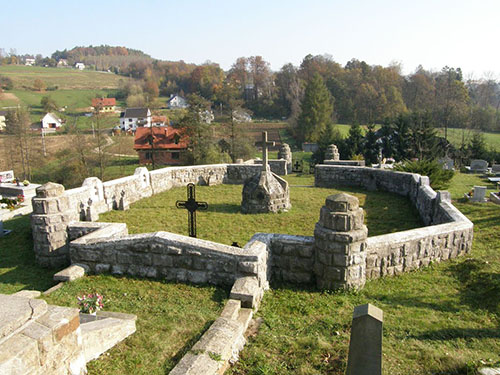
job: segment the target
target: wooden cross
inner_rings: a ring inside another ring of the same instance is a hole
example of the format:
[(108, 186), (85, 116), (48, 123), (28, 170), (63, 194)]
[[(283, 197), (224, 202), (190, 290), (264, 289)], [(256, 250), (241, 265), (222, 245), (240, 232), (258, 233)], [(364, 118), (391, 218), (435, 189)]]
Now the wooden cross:
[(262, 147), (262, 158), (263, 160), (262, 165), (262, 169), (263, 171), (267, 170), (268, 158), (268, 146), (274, 146), (276, 142), (272, 141), (268, 141), (267, 136), (267, 131), (263, 131), (262, 134), (262, 141), (260, 142), (256, 142), (255, 145), (261, 147)]
[(176, 201), (176, 208), (183, 208), (188, 210), (188, 218), (189, 236), (196, 238), (196, 210), (207, 210), (209, 205), (205, 202), (197, 202), (195, 196), (195, 186), (192, 182), (187, 185), (187, 201)]

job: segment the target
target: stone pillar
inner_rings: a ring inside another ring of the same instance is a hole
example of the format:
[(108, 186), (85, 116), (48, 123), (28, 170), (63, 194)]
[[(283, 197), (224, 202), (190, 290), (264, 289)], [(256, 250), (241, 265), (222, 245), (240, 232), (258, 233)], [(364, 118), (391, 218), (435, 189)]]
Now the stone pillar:
[(67, 224), (70, 219), (67, 215), (68, 209), (68, 198), (64, 194), (65, 190), (63, 185), (49, 182), (37, 188), (36, 191), (37, 195), (32, 199), (33, 211), (31, 218), (32, 232), (33, 236), (35, 257), (38, 264), (44, 267), (61, 267), (69, 264), (69, 254), (67, 244)]
[(363, 209), (359, 207), (359, 202), (357, 198), (346, 193), (327, 196), (325, 204), (320, 211), (320, 219), (316, 224), (314, 233), (315, 241), (315, 263), (314, 270), (318, 288), (331, 290), (342, 289), (357, 289), (363, 287), (365, 283), (366, 259), (366, 239), (368, 234), (367, 227), (363, 224), (364, 216)]
[(286, 169), (288, 175), (292, 172), (292, 153), (289, 145), (285, 143), (283, 143), (280, 147), (278, 151), (278, 159), (282, 159), (286, 160)]
[(355, 306), (353, 317), (349, 349), (348, 362), (346, 375), (382, 375), (382, 336), (383, 314), (382, 310), (370, 304)]
[(340, 157), (337, 146), (333, 144), (332, 144), (328, 146), (325, 152), (325, 160), (332, 160), (336, 161), (340, 160)]

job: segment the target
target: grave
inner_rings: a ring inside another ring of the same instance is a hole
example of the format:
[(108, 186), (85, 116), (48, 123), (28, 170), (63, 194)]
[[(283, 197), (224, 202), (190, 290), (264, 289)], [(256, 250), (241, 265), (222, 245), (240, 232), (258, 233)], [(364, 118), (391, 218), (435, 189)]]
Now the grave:
[(474, 186), (473, 192), (474, 191), (471, 201), (475, 202), (479, 202), (481, 203), (486, 202), (486, 186)]
[(188, 226), (189, 236), (196, 238), (196, 210), (207, 210), (209, 205), (205, 202), (200, 202), (196, 201), (195, 186), (192, 182), (187, 185), (187, 201), (176, 201), (176, 208), (186, 209), (188, 212)]
[(443, 157), (445, 158), (438, 159), (438, 163), (442, 166), (442, 169), (447, 170), (454, 170), (454, 160), (448, 157)]
[(286, 160), (286, 165), (287, 173), (291, 173), (292, 171), (292, 153), (289, 145), (285, 143), (283, 143), (280, 147), (278, 151), (278, 159), (282, 159)]
[(491, 173), (492, 173), (498, 176), (499, 174), (500, 176), (500, 164), (493, 164), (491, 168)]
[(328, 146), (325, 152), (325, 160), (332, 160), (336, 161), (340, 160), (340, 154), (339, 154), (337, 146), (333, 144), (332, 144)]
[(252, 177), (245, 181), (242, 193), (242, 199), (241, 208), (243, 213), (262, 213), (288, 211), (291, 207), (289, 193), (288, 183), (277, 175), (271, 172), (268, 163), (268, 146), (274, 146), (275, 143), (267, 140), (267, 132), (262, 132), (262, 141), (256, 145), (262, 146), (263, 158), (262, 169)]
[(468, 172), (473, 173), (484, 173), (488, 172), (488, 162), (484, 160), (478, 159), (476, 160), (472, 160), (470, 166), (465, 167)]
[(325, 152), (325, 156), (323, 164), (330, 165), (335, 165), (356, 166), (365, 166), (365, 160), (340, 160), (340, 155), (337, 146), (332, 144), (327, 147)]

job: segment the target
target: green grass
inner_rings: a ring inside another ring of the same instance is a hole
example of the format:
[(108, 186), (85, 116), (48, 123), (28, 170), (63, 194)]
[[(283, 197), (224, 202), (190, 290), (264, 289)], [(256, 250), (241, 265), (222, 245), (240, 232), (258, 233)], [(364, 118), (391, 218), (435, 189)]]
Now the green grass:
[[(231, 245), (234, 240), (243, 246), (256, 232), (278, 233), (313, 236), (314, 224), (318, 221), (320, 209), (327, 196), (342, 191), (350, 192), (359, 198), (361, 204), (366, 210), (366, 221), (370, 235), (375, 235), (414, 228), (422, 225), (415, 210), (405, 198), (381, 192), (367, 192), (359, 190), (294, 187), (290, 187), (292, 208), (289, 212), (277, 214), (242, 214), (240, 210), (242, 185), (222, 185), (214, 187), (197, 186), (196, 199), (208, 202), (208, 211), (197, 213), (197, 231), (200, 238)], [(176, 188), (132, 204), (129, 211), (111, 211), (100, 216), (100, 221), (127, 223), (130, 234), (157, 231), (165, 231), (187, 235), (187, 214), (185, 210), (180, 210), (175, 207), (176, 200), (186, 200), (186, 188)], [(293, 175), (286, 177), (292, 185), (313, 185), (313, 176), (309, 175), (298, 176)]]
[[(474, 369), (482, 365), (500, 366), (500, 253), (497, 245), (500, 241), (500, 206), (457, 202), (456, 206), (474, 222), (474, 245), (471, 255), (398, 276), (369, 281), (363, 290), (356, 293), (330, 293), (287, 285), (274, 285), (266, 293), (258, 315), (262, 322), (258, 335), (251, 338), (241, 355), (240, 361), (228, 374), (343, 374), (346, 364), (352, 312), (355, 306), (369, 302), (384, 310), (383, 374), (475, 374)], [(138, 314), (138, 331), (98, 360), (89, 364), (90, 374), (166, 373), (218, 315), (228, 291), (210, 287), (200, 287), (124, 277), (118, 278), (104, 275), (88, 277), (63, 287), (46, 299), (52, 303), (76, 306), (76, 296), (86, 291), (96, 291), (104, 294), (108, 301), (105, 309)], [(256, 223), (237, 226), (228, 217), (242, 217), (236, 212), (241, 198), (241, 187), (227, 186), (237, 191), (226, 190), (210, 193), (226, 186), (197, 187), (197, 199), (209, 201), (210, 211), (198, 214), (198, 232), (204, 236), (216, 236), (203, 232), (205, 227), (214, 225), (200, 220), (206, 215), (229, 224), (242, 245), (254, 230), (251, 225), (261, 226), (256, 230), (280, 232), (284, 227), (294, 234), (307, 234), (319, 216), (319, 205), (333, 189), (291, 188), (293, 209), (299, 216), (282, 221), (283, 215), (253, 215)], [(0, 292), (10, 294), (22, 289), (44, 290), (51, 286), (53, 270), (40, 269), (35, 265), (28, 217), (5, 221), (5, 228), (15, 230), (9, 236), (0, 238)], [(180, 232), (184, 233), (187, 220), (185, 211), (173, 208), (176, 199), (185, 199), (185, 188), (173, 190), (133, 204), (128, 216), (135, 216), (132, 233), (166, 229), (174, 221), (179, 221)], [(365, 208), (370, 235), (416, 226), (412, 210), (405, 207), (406, 202), (394, 200), (392, 195), (369, 193), (353, 190)], [(483, 184), (479, 176), (456, 174), (449, 189), (454, 199), (459, 198), (475, 184)], [(291, 185), (311, 185), (314, 179), (308, 175), (287, 177)], [(148, 215), (138, 217), (137, 208), (143, 206)], [(300, 215), (304, 208), (312, 212), (310, 219)], [(225, 235), (228, 240), (237, 240), (233, 235)], [(268, 219), (259, 224), (260, 216)]]
[[(474, 133), (474, 131), (466, 130), (465, 133), (462, 129), (450, 128), (448, 130), (448, 139), (454, 146), (459, 147), (464, 139), (466, 144), (470, 143), (471, 140)], [(500, 132), (480, 132), (483, 134), (485, 142), (488, 147), (493, 149), (500, 150)], [(440, 128), (438, 131), (439, 136), (444, 137), (444, 129)]]
[(128, 78), (111, 73), (99, 72), (86, 70), (82, 71), (76, 69), (64, 68), (52, 68), (6, 65), (0, 67), (0, 75), (8, 77), (12, 79), (15, 88), (32, 87), (35, 79), (41, 79), (49, 87), (58, 86), (59, 89), (102, 89), (106, 88), (113, 89), (117, 88), (120, 80), (128, 80)]

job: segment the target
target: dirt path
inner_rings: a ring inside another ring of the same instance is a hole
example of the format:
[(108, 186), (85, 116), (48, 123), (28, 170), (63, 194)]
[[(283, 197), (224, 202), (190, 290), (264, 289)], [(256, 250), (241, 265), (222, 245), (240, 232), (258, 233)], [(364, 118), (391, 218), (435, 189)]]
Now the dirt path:
[(0, 93), (0, 100), (9, 100), (19, 102), (19, 99), (15, 94), (11, 93)]

